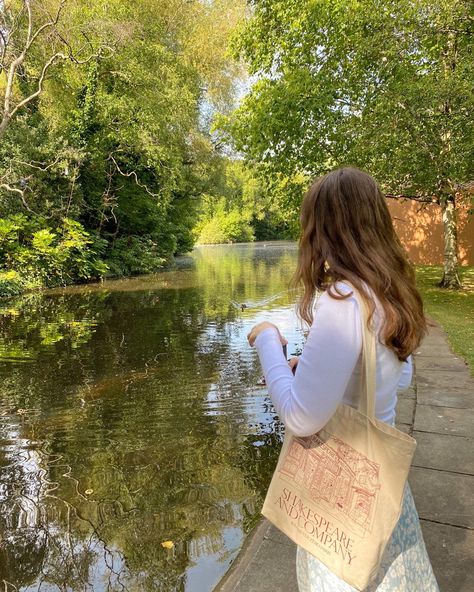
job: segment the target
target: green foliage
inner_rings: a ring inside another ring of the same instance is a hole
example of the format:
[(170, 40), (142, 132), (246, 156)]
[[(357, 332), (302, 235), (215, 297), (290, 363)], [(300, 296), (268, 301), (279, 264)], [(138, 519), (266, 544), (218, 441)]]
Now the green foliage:
[(163, 251), (158, 243), (149, 238), (145, 238), (134, 236), (125, 236), (117, 239), (113, 244), (109, 252), (109, 256), (107, 261), (110, 271), (110, 275), (127, 275), (152, 272), (163, 266), (166, 260), (162, 255)]
[[(213, 161), (212, 183), (208, 185), (207, 191), (200, 200), (199, 220), (193, 231), (199, 244), (209, 244), (287, 238), (296, 237), (297, 230), (291, 211), (286, 211), (286, 203), (280, 196), (283, 187), (289, 186), (287, 180), (282, 181), (278, 175), (275, 179), (266, 179), (257, 168), (252, 167), (243, 161), (220, 158)], [(297, 190), (301, 191), (301, 186), (297, 186)]]
[(20, 294), (24, 289), (23, 283), (21, 278), (17, 272), (13, 270), (7, 271), (0, 271), (0, 298), (5, 297), (14, 296)]
[(0, 277), (1, 287), (1, 295), (9, 295), (19, 293), (22, 289), (46, 286), (66, 285), (78, 281), (86, 280), (103, 276), (108, 268), (99, 255), (104, 241), (92, 238), (79, 222), (65, 217), (60, 226), (53, 228), (46, 225), (46, 221), (38, 219), (32, 220), (21, 213), (7, 218), (0, 219), (0, 256), (2, 264)]
[(226, 209), (224, 197), (217, 204), (215, 209), (209, 218), (205, 218), (197, 226), (195, 230), (198, 235), (198, 244), (205, 244), (230, 243), (237, 242), (249, 242), (254, 240), (254, 235), (249, 223), (250, 221), (241, 211), (235, 208)]
[[(17, 256), (24, 258), (31, 285), (66, 283), (75, 278), (97, 277), (107, 271), (90, 264), (99, 257), (85, 255), (88, 250), (96, 251), (109, 266), (108, 273), (143, 273), (156, 270), (175, 255), (192, 249), (195, 238), (196, 207), (201, 194), (218, 180), (214, 176), (214, 160), (219, 158), (210, 138), (209, 120), (216, 109), (228, 112), (233, 103), (235, 76), (240, 66), (226, 54), (228, 38), (242, 16), (246, 2), (225, 0), (218, 3), (190, 2), (183, 4), (177, 0), (113, 0), (109, 2), (74, 0), (67, 2), (56, 26), (59, 35), (39, 35), (27, 53), (23, 67), (15, 79), (13, 102), (18, 102), (36, 88), (39, 75), (49, 56), (59, 50), (80, 59), (60, 60), (49, 69), (41, 95), (19, 110), (8, 126), (0, 144), (0, 216), (5, 219), (24, 213), (32, 227), (26, 246), (19, 240)], [(14, 15), (20, 4), (9, 5), (15, 27), (6, 59), (11, 61), (27, 35), (26, 13)], [(78, 228), (64, 230), (64, 219), (76, 221), (89, 237), (77, 236)], [(34, 9), (35, 25), (40, 26), (47, 12)], [(5, 88), (0, 81), (0, 117)], [(10, 264), (2, 259), (5, 269)]]
[[(365, 168), (377, 178), (389, 193), (443, 198), (474, 177), (472, 156), (474, 149), (474, 63), (472, 56), (472, 29), (474, 5), (470, 2), (453, 0), (436, 2), (399, 0), (390, 3), (371, 0), (356, 2), (349, 0), (328, 1), (265, 0), (253, 3), (254, 10), (242, 32), (234, 41), (234, 52), (248, 63), (251, 74), (258, 75), (257, 80), (234, 114), (219, 124), (251, 162), (260, 165), (267, 178), (292, 178), (296, 173), (313, 177), (339, 165), (352, 164)], [(291, 201), (296, 207), (302, 194), (294, 193)]]

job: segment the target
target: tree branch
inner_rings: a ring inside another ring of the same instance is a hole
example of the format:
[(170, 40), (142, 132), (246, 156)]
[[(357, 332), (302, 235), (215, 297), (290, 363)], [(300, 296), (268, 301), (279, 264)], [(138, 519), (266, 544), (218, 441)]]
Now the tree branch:
[[(36, 91), (18, 103), (9, 114), (5, 113), (5, 117), (7, 115), (10, 120), (16, 112), (36, 97), (42, 92), (44, 80), (48, 69), (58, 58), (62, 59), (67, 60), (69, 56), (67, 56), (61, 52), (57, 52), (57, 53), (50, 57), (50, 58), (43, 67), (42, 72), (38, 81), (38, 87)], [(1, 131), (1, 124), (0, 129)]]
[(3, 188), (13, 193), (17, 193), (20, 197), (22, 203), (26, 210), (33, 214), (36, 214), (36, 212), (30, 208), (25, 198), (25, 191), (21, 189), (13, 187), (6, 183), (0, 183), (0, 188)]
[(54, 161), (49, 164), (45, 165), (47, 164), (37, 161), (33, 161), (29, 162), (13, 159), (10, 161), (12, 162), (33, 168), (38, 170), (45, 171), (52, 167), (56, 164), (61, 160), (61, 157), (57, 157)]
[(399, 200), (400, 199), (415, 201), (425, 203), (432, 203), (437, 204), (439, 203), (436, 197), (424, 196), (413, 195), (399, 194), (385, 194), (386, 198)]
[(136, 185), (144, 189), (150, 196), (155, 197), (159, 197), (159, 194), (154, 193), (149, 190), (147, 186), (139, 181), (136, 172), (132, 171), (128, 173), (123, 172), (114, 158), (112, 154), (109, 154), (108, 160), (112, 160), (119, 174), (125, 177), (134, 177)]
[[(100, 58), (105, 47), (113, 52), (113, 48), (106, 46), (101, 46), (97, 52), (90, 55), (84, 59), (79, 59), (68, 42), (63, 37), (57, 29), (57, 25), (64, 7), (68, 0), (60, 0), (55, 16), (53, 17), (48, 14), (48, 21), (42, 25), (34, 32), (32, 11), (29, 0), (23, 0), (21, 14), (28, 13), (28, 29), (26, 41), (20, 52), (9, 64), (6, 86), (4, 92), (4, 102), (0, 125), (0, 137), (2, 136), (14, 115), (22, 108), (42, 93), (45, 78), (50, 67), (58, 60), (70, 60), (77, 64), (84, 64), (94, 59)], [(43, 66), (37, 84), (36, 91), (23, 99), (15, 106), (11, 108), (15, 78), (19, 76), (18, 71), (22, 66), (32, 45), (44, 31), (50, 28), (55, 29), (56, 35), (68, 50), (68, 55), (58, 50), (49, 58)], [(1, 39), (2, 62), (1, 66), (5, 70), (6, 45), (12, 34), (12, 28), (7, 38), (3, 32)]]
[(0, 46), (1, 51), (0, 56), (0, 72), (4, 70), (5, 70), (4, 62), (6, 54), (8, 43), (7, 38), (4, 33), (2, 29), (0, 24)]
[(59, 21), (60, 16), (63, 9), (67, 1), (68, 0), (61, 0), (57, 9), (56, 16), (46, 23), (39, 27), (37, 31), (32, 35), (32, 23), (31, 12), (29, 2), (25, 1), (29, 15), (29, 28), (27, 40), (23, 53), (26, 53), (39, 35), (45, 30), (50, 27), (56, 26)]
[(25, 53), (29, 46), (31, 41), (32, 32), (33, 24), (33, 20), (30, 2), (27, 1), (29, 0), (24, 0), (23, 4), (26, 9), (28, 16), (28, 26), (27, 39), (25, 48), (22, 53)]
[(458, 184), (455, 187), (455, 191), (458, 192), (465, 192), (463, 191), (470, 193), (470, 192), (474, 192), (474, 179), (470, 181), (464, 183)]

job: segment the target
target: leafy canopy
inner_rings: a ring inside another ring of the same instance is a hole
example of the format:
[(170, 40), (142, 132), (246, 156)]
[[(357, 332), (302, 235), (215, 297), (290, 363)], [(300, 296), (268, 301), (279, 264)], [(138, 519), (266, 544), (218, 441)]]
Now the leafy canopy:
[[(473, 160), (474, 146), (474, 64), (473, 47), (474, 5), (469, 0), (391, 0), (258, 0), (252, 2), (253, 14), (234, 41), (234, 53), (244, 59), (256, 81), (232, 117), (221, 121), (220, 125), (249, 160), (259, 164), (267, 177), (277, 174), (290, 178), (297, 173), (312, 177), (336, 166), (350, 163), (365, 168), (377, 178), (389, 193), (423, 196), (444, 196), (474, 178)], [(295, 192), (293, 198), (298, 204), (301, 193)]]

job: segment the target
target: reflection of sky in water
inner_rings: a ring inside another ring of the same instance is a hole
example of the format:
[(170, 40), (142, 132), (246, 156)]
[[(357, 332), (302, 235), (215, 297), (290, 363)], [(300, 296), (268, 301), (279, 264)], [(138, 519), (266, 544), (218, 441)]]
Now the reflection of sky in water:
[[(239, 319), (229, 324), (228, 331), (230, 335), (228, 358), (222, 361), (220, 367), (219, 380), (215, 383), (211, 384), (207, 396), (208, 407), (206, 413), (210, 415), (219, 415), (223, 413), (232, 413), (236, 406), (235, 395), (239, 396), (237, 403), (241, 405), (243, 413), (242, 419), (249, 427), (257, 425), (257, 430), (270, 427), (273, 423), (273, 416), (269, 411), (274, 412), (272, 404), (265, 387), (256, 386), (261, 376), (256, 350), (248, 345), (247, 336), (253, 326), (262, 321), (269, 321), (277, 325), (282, 333), (288, 340), (288, 356), (294, 355), (300, 350), (304, 342), (303, 327), (300, 321), (297, 317), (294, 305), (272, 309), (266, 304), (267, 308), (260, 310), (245, 310), (241, 313)], [(215, 327), (208, 327), (201, 340), (200, 345), (214, 342), (220, 337)], [(253, 386), (242, 382), (243, 365), (251, 370), (249, 380), (253, 380)]]
[[(276, 460), (280, 430), (266, 389), (255, 385), (262, 375), (255, 350), (246, 341), (252, 325), (266, 319), (276, 324), (289, 341), (288, 355), (302, 348), (303, 329), (294, 312), (295, 294), (287, 291), (297, 252), (291, 243), (203, 248), (184, 258), (178, 269), (152, 275), (11, 299), (1, 313), (3, 321), (0, 331), (0, 449), (0, 577), (22, 591), (91, 590), (143, 590), (201, 592), (212, 589), (237, 554), (247, 530), (257, 521), (263, 497)], [(161, 548), (162, 540), (174, 540), (172, 551)], [(232, 300), (251, 305), (242, 312)]]
[(229, 527), (224, 529), (222, 535), (225, 547), (228, 551), (224, 554), (219, 551), (208, 554), (206, 545), (203, 549), (199, 550), (200, 543), (200, 539), (195, 539), (190, 550), (190, 560), (191, 564), (186, 571), (186, 590), (195, 591), (202, 589), (203, 582), (217, 582), (222, 575), (222, 568), (230, 566), (231, 560), (238, 551), (242, 545), (244, 538), (241, 527)]

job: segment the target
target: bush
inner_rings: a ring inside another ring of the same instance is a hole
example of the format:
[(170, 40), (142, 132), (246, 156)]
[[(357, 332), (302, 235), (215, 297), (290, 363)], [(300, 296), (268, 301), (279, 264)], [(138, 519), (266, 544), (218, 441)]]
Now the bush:
[(13, 270), (8, 271), (0, 272), (0, 297), (5, 297), (14, 296), (19, 294), (24, 291), (24, 287), (20, 277), (18, 273)]
[(65, 217), (57, 228), (48, 227), (42, 218), (28, 218), (22, 214), (0, 219), (1, 290), (3, 295), (16, 294), (26, 289), (38, 287), (49, 287), (69, 284), (77, 281), (97, 278), (103, 276), (108, 268), (98, 255), (104, 246), (104, 241), (90, 235), (79, 222)]
[(198, 236), (197, 240), (198, 244), (212, 244), (242, 242), (249, 242), (255, 239), (253, 231), (246, 216), (245, 216), (237, 209), (232, 209), (227, 211), (220, 205), (211, 217), (203, 220), (198, 225), (196, 229)]
[(197, 241), (198, 244), (216, 244), (229, 242), (221, 226), (220, 221), (217, 217), (213, 217), (202, 225), (201, 224), (200, 230)]
[(162, 250), (156, 241), (148, 237), (127, 236), (116, 239), (111, 249), (107, 259), (107, 263), (109, 270), (109, 275), (125, 275), (154, 272), (165, 264), (167, 260), (163, 255)]

